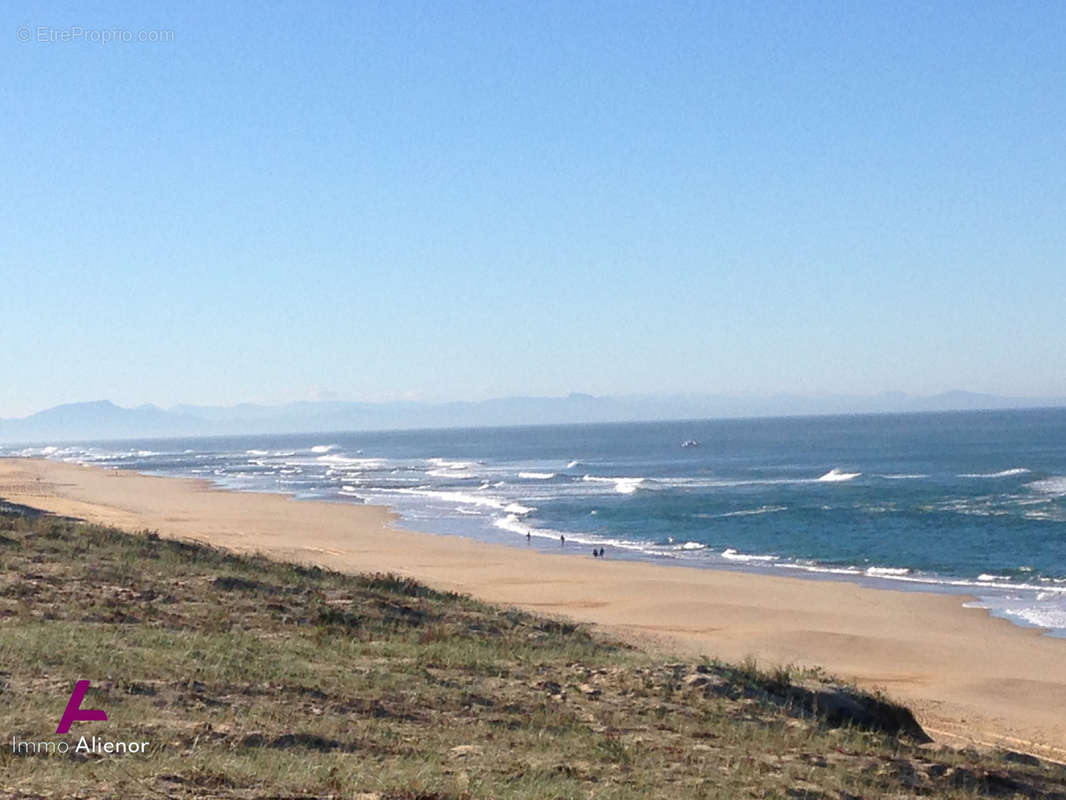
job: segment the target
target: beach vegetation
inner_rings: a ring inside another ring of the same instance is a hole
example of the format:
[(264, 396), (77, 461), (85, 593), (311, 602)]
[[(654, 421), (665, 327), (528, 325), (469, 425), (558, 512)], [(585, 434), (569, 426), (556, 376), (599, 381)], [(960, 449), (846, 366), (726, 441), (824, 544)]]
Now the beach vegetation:
[[(892, 798), (1066, 798), (1066, 770), (1023, 754), (963, 751), (930, 745), (907, 726), (888, 731), (897, 707), (886, 697), (864, 696), (811, 668), (665, 658), (567, 621), (496, 607), (398, 575), (351, 575), (160, 537), (151, 532), (128, 533), (63, 519), (11, 513), (0, 515), (0, 731), (8, 742), (64, 739), (53, 734), (76, 680), (92, 681), (83, 706), (107, 711), (107, 722), (77, 722), (66, 739), (149, 742), (146, 753), (21, 752), (0, 747), (0, 798), (76, 797), (81, 798), (438, 798)], [(853, 713), (836, 718), (832, 708), (871, 708), (874, 701), (886, 704), (868, 725)]]

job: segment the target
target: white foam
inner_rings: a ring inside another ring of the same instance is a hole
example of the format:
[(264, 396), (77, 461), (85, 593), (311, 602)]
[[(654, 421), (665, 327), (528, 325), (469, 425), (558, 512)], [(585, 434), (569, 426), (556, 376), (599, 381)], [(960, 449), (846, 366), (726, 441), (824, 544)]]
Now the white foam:
[(729, 512), (716, 515), (695, 515), (706, 518), (726, 518), (759, 515), (778, 512), (787, 510), (787, 506), (763, 506), (755, 509), (748, 509)]
[(506, 501), (496, 498), (457, 491), (439, 490), (420, 487), (422, 488), (405, 488), (383, 489), (376, 490), (386, 494), (396, 494), (422, 497), (455, 503), (499, 510), (512, 514), (523, 515), (531, 513), (537, 509), (512, 502)]
[[(562, 534), (558, 531), (546, 528), (538, 528), (522, 522), (517, 515), (509, 514), (493, 521), (493, 527), (519, 534), (523, 536), (529, 535), (534, 537), (558, 540)], [(585, 540), (570, 534), (565, 534), (568, 541), (581, 543)]]
[(814, 478), (657, 478), (648, 481), (649, 484), (688, 489), (698, 489), (733, 488), (751, 486), (780, 486), (807, 485), (822, 482), (834, 482), (851, 480), (863, 473), (844, 473), (834, 468), (827, 474)]
[(270, 454), (269, 451), (253, 449), (245, 450), (245, 455), (256, 456), (265, 456)]
[(425, 474), (434, 477), (438, 477), (463, 480), (473, 480), (478, 478), (478, 475), (468, 474), (464, 474), (462, 470), (451, 468), (442, 468), (438, 469), (427, 470)]
[(548, 528), (539, 528), (522, 522), (516, 515), (509, 514), (504, 517), (495, 519), (492, 523), (494, 527), (522, 535), (559, 541), (560, 536), (565, 536), (567, 544), (592, 544), (599, 545), (606, 544), (616, 547), (627, 549), (636, 549), (629, 543), (596, 537), (591, 537), (571, 532), (564, 533), (560, 531)]
[(1066, 514), (1056, 512), (1044, 511), (1030, 511), (1023, 514), (1026, 519), (1041, 521), (1052, 521), (1061, 522), (1066, 521)]
[(316, 445), (311, 447), (311, 453), (327, 453), (336, 448), (338, 445), (331, 444), (329, 445)]
[(1018, 609), (1004, 610), (1007, 616), (1016, 618), (1036, 627), (1052, 630), (1066, 631), (1066, 609), (1060, 608), (1041, 608), (1026, 607)]
[(1055, 497), (1066, 496), (1066, 476), (1050, 476), (1050, 477), (1025, 484), (1025, 488), (1048, 495)]
[(994, 614), (1022, 624), (1060, 632), (1066, 632), (1066, 605), (1061, 594), (1039, 592), (1032, 594), (1025, 594), (1012, 592), (1004, 595), (981, 596), (976, 602), (965, 603), (966, 607), (984, 608)]
[(426, 460), (439, 468), (458, 471), (467, 470), (477, 465), (477, 462), (451, 460), (442, 458), (431, 458)]
[(752, 486), (779, 486), (806, 485), (824, 482), (839, 482), (851, 480), (863, 473), (844, 473), (834, 469), (818, 478), (737, 478), (733, 479), (705, 478), (654, 478), (654, 484), (691, 489), (722, 488), (734, 488)]
[(828, 574), (854, 576), (859, 576), (863, 574), (861, 570), (853, 567), (834, 567), (822, 566), (812, 563), (782, 562), (778, 562), (773, 565), (774, 567), (788, 569), (795, 569), (818, 574)]
[(581, 479), (586, 482), (605, 483), (610, 483), (614, 485), (614, 489), (617, 493), (624, 494), (634, 494), (637, 490), (646, 487), (646, 479), (639, 477), (613, 477), (611, 478), (586, 475)]
[(1007, 516), (1010, 512), (1005, 509), (996, 507), (987, 500), (979, 498), (972, 502), (964, 499), (958, 499), (945, 502), (933, 507), (938, 510), (952, 512), (970, 516), (986, 517), (997, 516)]
[(865, 570), (865, 574), (876, 577), (902, 576), (910, 574), (910, 569), (906, 568), (880, 567), (870, 567)]
[(643, 478), (636, 478), (624, 479), (616, 480), (615, 487), (615, 491), (622, 494), (632, 494), (644, 486), (645, 482)]
[(961, 474), (957, 477), (965, 478), (982, 479), (1007, 477), (1030, 473), (1029, 469), (1021, 467), (1017, 467), (991, 473), (973, 473)]
[(385, 465), (385, 461), (381, 459), (350, 457), (338, 455), (322, 455), (315, 460), (321, 463), (332, 465), (342, 468), (356, 468), (360, 470), (369, 469), (382, 469)]
[(767, 562), (776, 560), (776, 556), (770, 555), (754, 555), (741, 553), (731, 547), (721, 553), (721, 557), (731, 561), (744, 562)]
[(851, 480), (860, 476), (861, 472), (850, 473), (844, 472), (834, 467), (828, 472), (817, 478), (817, 482), (842, 482)]
[(913, 474), (907, 473), (901, 474), (882, 474), (878, 476), (883, 479), (892, 480), (915, 480), (929, 478), (929, 474), (923, 474), (915, 473)]
[(561, 536), (565, 536), (566, 545), (582, 545), (607, 546), (621, 550), (636, 552), (661, 558), (677, 558), (675, 551), (682, 549), (692, 549), (703, 548), (697, 543), (692, 543), (696, 547), (665, 547), (650, 545), (646, 542), (638, 542), (621, 539), (616, 539), (593, 534), (586, 534), (578, 532), (564, 532), (548, 528), (542, 528), (527, 524), (515, 515), (510, 514), (493, 520), (494, 527), (522, 535), (558, 541)]
[(113, 450), (105, 450), (94, 447), (85, 447), (73, 446), (62, 448), (55, 446), (31, 447), (16, 451), (8, 451), (10, 455), (25, 457), (42, 457), (67, 463), (86, 464), (109, 461), (121, 461), (163, 455), (159, 452), (145, 449)]
[(556, 477), (556, 473), (528, 472), (519, 472), (517, 477), (525, 479), (544, 480), (548, 480)]
[(688, 541), (679, 546), (678, 549), (687, 551), (696, 550), (702, 550), (707, 548), (707, 545), (698, 542)]
[(572, 460), (566, 464), (566, 469), (573, 469), (580, 466), (581, 462), (578, 460)]
[(495, 527), (524, 535), (533, 533), (533, 528), (520, 522), (517, 516), (513, 515), (508, 515), (494, 520), (493, 525)]

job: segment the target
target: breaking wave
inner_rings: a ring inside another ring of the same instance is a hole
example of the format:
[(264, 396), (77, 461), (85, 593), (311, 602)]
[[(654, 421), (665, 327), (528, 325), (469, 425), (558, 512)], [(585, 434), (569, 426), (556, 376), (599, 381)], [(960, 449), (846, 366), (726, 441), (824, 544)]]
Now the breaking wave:
[(870, 576), (885, 577), (901, 576), (910, 574), (911, 570), (907, 568), (881, 567), (870, 567), (865, 570), (866, 574)]
[(844, 472), (834, 467), (828, 472), (817, 478), (817, 482), (843, 482), (852, 480), (862, 475), (861, 471), (852, 473)]
[(1025, 474), (1030, 472), (1029, 468), (1017, 467), (996, 472), (988, 473), (971, 473), (961, 474), (957, 477), (975, 479), (990, 479), (1007, 477)]
[(697, 515), (706, 518), (725, 518), (749, 516), (755, 516), (772, 513), (775, 513), (787, 510), (787, 506), (763, 506), (755, 509), (747, 509), (728, 512), (715, 515)]
[(756, 563), (761, 562), (765, 563), (777, 560), (777, 557), (772, 555), (759, 555), (747, 554), (739, 552), (733, 548), (728, 548), (721, 553), (722, 558), (730, 561), (741, 562)]
[(1035, 481), (1025, 484), (1025, 488), (1047, 495), (1054, 497), (1066, 497), (1066, 476), (1052, 476), (1045, 479)]
[(640, 477), (602, 477), (586, 475), (581, 479), (585, 482), (600, 483), (609, 483), (614, 485), (615, 492), (622, 494), (632, 494), (647, 485), (647, 479)]

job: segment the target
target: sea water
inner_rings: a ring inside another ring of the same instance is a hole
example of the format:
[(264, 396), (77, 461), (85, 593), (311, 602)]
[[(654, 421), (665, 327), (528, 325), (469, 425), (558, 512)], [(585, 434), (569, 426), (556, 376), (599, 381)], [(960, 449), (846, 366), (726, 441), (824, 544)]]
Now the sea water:
[(298, 498), (389, 505), (401, 513), (404, 527), (566, 552), (590, 559), (593, 548), (605, 547), (607, 557), (849, 580), (891, 588), (954, 591), (977, 597), (977, 604), (1015, 622), (1066, 635), (1066, 409), (728, 420), (144, 440), (6, 449), (0, 454), (34, 456), (169, 475), (201, 477), (235, 490), (290, 493)]

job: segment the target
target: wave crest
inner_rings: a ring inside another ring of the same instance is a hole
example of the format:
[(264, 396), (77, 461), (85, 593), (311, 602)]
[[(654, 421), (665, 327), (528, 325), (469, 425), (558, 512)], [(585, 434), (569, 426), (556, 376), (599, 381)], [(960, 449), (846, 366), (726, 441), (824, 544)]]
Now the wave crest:
[(647, 479), (640, 477), (603, 477), (586, 475), (581, 479), (586, 482), (605, 483), (612, 483), (616, 492), (622, 494), (633, 494), (639, 489), (647, 487)]
[(732, 548), (728, 548), (721, 553), (721, 557), (730, 561), (747, 562), (768, 562), (776, 560), (776, 556), (770, 555), (755, 555), (742, 553)]
[(817, 482), (843, 482), (852, 480), (862, 475), (861, 471), (852, 473), (844, 472), (834, 467), (828, 472), (817, 478)]
[(1066, 476), (1052, 476), (1045, 479), (1035, 481), (1025, 484), (1025, 488), (1045, 494), (1053, 496), (1066, 496)]
[(989, 478), (1000, 478), (1026, 474), (1030, 472), (1029, 468), (1017, 467), (990, 473), (973, 473), (961, 474), (957, 477), (978, 479)]

